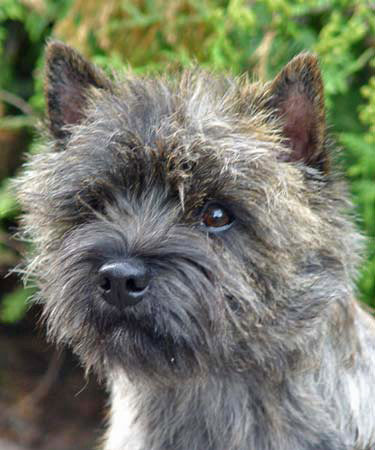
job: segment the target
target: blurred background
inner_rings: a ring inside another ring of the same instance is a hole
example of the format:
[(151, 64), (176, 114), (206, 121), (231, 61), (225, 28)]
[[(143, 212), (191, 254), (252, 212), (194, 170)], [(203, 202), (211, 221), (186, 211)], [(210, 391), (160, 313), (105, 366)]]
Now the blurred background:
[(356, 207), (356, 218), (360, 227), (369, 238), (363, 269), (358, 278), (358, 297), (370, 306), (375, 306), (375, 2), (371, 0), (169, 0), (0, 0), (0, 449), (77, 450), (91, 449), (101, 432), (106, 408), (104, 390), (90, 377), (85, 379), (78, 363), (68, 350), (57, 351), (45, 341), (43, 327), (38, 326), (39, 308), (26, 300), (33, 294), (32, 288), (25, 289), (16, 276), (8, 272), (18, 264), (27, 244), (15, 240), (19, 210), (9, 189), (9, 180), (17, 172), (26, 152), (36, 152), (39, 145), (34, 127), (43, 117), (43, 53), (46, 40), (52, 35), (75, 47), (105, 70), (131, 65), (138, 72), (161, 72), (167, 69), (196, 62), (212, 70), (239, 74), (247, 71), (264, 80), (269, 79), (298, 52), (310, 49), (319, 55), (325, 84), (326, 104), (331, 132), (341, 150), (338, 155), (343, 173), (349, 183)]

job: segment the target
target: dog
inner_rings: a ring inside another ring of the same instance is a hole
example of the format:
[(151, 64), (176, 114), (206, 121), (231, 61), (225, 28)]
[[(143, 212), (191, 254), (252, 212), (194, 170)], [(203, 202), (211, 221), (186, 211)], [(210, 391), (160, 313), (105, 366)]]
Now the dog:
[(70, 47), (53, 40), (46, 49), (45, 93), (47, 109), (46, 142), (41, 152), (31, 156), (15, 185), (23, 210), (22, 231), (33, 244), (27, 259), (27, 277), (36, 281), (50, 339), (71, 346), (89, 373), (92, 369), (107, 384), (112, 404), (103, 450), (373, 450), (375, 446), (375, 322), (355, 299), (354, 283), (364, 242), (350, 218), (351, 205), (345, 185), (333, 167), (333, 145), (327, 134), (322, 78), (316, 56), (308, 53), (298, 54), (270, 83), (250, 82), (247, 77), (218, 76), (196, 68), (163, 77), (144, 77), (129, 72), (110, 78)]

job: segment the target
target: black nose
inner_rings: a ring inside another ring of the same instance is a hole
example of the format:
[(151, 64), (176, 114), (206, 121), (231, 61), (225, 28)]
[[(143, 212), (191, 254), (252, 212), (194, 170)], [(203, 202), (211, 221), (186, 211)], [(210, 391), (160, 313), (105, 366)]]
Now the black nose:
[(99, 270), (99, 286), (103, 297), (107, 302), (120, 308), (134, 305), (141, 301), (148, 288), (150, 280), (150, 275), (149, 271), (143, 263), (135, 258), (131, 260), (123, 260), (106, 263)]

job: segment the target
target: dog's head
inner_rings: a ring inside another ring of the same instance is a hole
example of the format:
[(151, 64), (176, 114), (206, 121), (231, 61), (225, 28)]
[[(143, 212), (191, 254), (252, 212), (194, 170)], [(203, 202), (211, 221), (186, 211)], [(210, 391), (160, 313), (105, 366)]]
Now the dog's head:
[(46, 89), (49, 141), (43, 152), (32, 156), (17, 184), (19, 198), (25, 211), (23, 229), (34, 245), (27, 272), (37, 280), (51, 337), (71, 344), (87, 366), (102, 371), (124, 368), (130, 376), (187, 377), (198, 371), (248, 370), (255, 365), (265, 370), (280, 368), (319, 335), (318, 329), (331, 302), (348, 294), (354, 261), (348, 257), (347, 238), (353, 231), (338, 211), (346, 202), (329, 168), (320, 73), (314, 56), (302, 53), (290, 62), (273, 82), (263, 85), (242, 79), (219, 78), (195, 69), (177, 76), (174, 80), (142, 78), (129, 74), (113, 82), (69, 47), (59, 43), (50, 43), (47, 49)]

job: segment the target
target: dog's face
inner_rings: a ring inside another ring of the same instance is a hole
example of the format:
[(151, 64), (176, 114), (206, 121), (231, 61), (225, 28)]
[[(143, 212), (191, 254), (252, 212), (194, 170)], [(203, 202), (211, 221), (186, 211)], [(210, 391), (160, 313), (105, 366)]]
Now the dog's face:
[[(131, 376), (145, 376), (163, 379), (187, 377), (198, 371), (248, 370), (252, 367), (280, 368), (308, 342), (317, 337), (314, 330), (330, 300), (321, 291), (338, 274), (351, 272), (351, 267), (342, 268), (343, 246), (337, 235), (337, 227), (348, 226), (343, 219), (331, 220), (336, 207), (328, 198), (339, 195), (329, 178), (324, 135), (321, 83), (315, 59), (306, 54), (291, 62), (273, 83), (264, 86), (213, 78), (199, 71), (186, 74), (177, 82), (129, 78), (114, 84), (71, 49), (55, 42), (48, 49), (46, 90), (51, 140), (47, 150), (32, 158), (18, 186), (19, 197), (25, 210), (25, 230), (34, 242), (35, 251), (30, 260), (29, 273), (37, 278), (50, 334), (58, 340), (70, 343), (88, 366), (101, 372), (121, 368)], [(327, 244), (334, 235), (338, 245), (330, 250)]]

